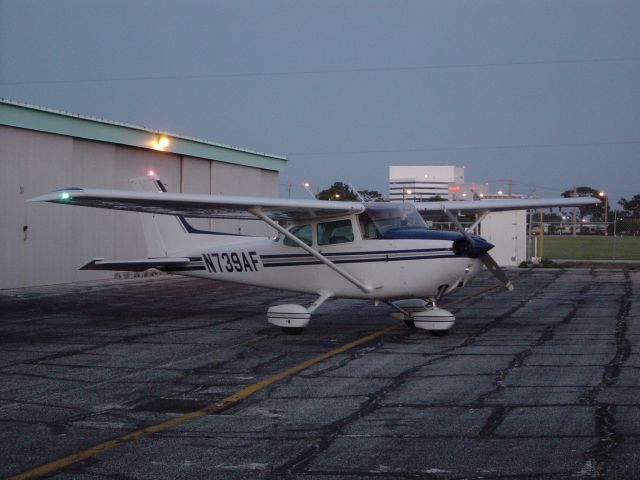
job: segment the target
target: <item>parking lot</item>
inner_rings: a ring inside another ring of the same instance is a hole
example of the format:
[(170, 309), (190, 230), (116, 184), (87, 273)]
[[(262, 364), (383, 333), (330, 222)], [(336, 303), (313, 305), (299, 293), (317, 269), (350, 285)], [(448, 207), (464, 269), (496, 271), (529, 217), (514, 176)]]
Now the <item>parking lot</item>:
[(617, 270), (508, 270), (517, 288), (512, 292), (489, 288), (495, 281), (486, 273), (445, 300), (458, 319), (449, 336), (435, 337), (390, 318), (388, 306), (348, 300), (331, 300), (321, 307), (301, 336), (288, 336), (266, 322), (266, 308), (278, 303), (311, 303), (313, 296), (175, 277), (100, 282), (0, 291), (0, 477), (46, 475), (52, 478), (214, 478), (235, 479), (268, 478), (334, 479), (393, 478), (423, 479), (502, 478), (640, 478), (640, 273)]

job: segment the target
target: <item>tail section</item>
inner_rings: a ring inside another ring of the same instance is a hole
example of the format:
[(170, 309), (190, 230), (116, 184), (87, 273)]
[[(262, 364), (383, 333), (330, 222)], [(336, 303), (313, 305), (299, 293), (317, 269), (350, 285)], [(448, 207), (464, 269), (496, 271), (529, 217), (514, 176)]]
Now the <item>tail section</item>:
[[(183, 217), (157, 214), (140, 213), (145, 240), (147, 245), (147, 256), (150, 258), (171, 257), (184, 254), (196, 248), (227, 243), (232, 243), (240, 238), (247, 238), (234, 235), (218, 234), (211, 232), (199, 231), (192, 228)], [(134, 190), (149, 192), (164, 192), (168, 191), (156, 175), (134, 178), (130, 180)]]

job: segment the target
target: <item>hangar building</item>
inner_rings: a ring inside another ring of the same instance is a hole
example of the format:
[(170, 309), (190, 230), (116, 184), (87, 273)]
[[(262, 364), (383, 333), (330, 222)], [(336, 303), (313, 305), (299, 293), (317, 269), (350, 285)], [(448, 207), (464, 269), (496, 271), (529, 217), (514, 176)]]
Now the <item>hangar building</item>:
[[(113, 259), (146, 258), (146, 247), (138, 214), (80, 207), (74, 208), (51, 204), (25, 203), (27, 199), (64, 187), (79, 186), (102, 188), (131, 189), (128, 179), (140, 176), (153, 169), (166, 184), (169, 191), (177, 192), (277, 196), (279, 188), (279, 173), (287, 164), (286, 158), (143, 128), (19, 103), (0, 99), (0, 273), (0, 289), (114, 277), (112, 272), (78, 271), (78, 267), (97, 256)], [(195, 227), (251, 234), (269, 235), (262, 222), (199, 219), (193, 221)]]

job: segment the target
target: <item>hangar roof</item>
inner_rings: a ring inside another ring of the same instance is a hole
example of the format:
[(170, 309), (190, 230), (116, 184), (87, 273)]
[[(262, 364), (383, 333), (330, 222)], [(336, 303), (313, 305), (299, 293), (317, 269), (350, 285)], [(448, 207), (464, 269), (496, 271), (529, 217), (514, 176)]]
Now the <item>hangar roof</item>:
[[(177, 154), (272, 170), (281, 171), (286, 165), (287, 161), (285, 157), (268, 154), (189, 137), (122, 123), (114, 122), (22, 103), (0, 98), (0, 125), (8, 126), (79, 138), (130, 146), (148, 149), (155, 149)], [(159, 141), (163, 136), (169, 140), (167, 146), (159, 146)]]

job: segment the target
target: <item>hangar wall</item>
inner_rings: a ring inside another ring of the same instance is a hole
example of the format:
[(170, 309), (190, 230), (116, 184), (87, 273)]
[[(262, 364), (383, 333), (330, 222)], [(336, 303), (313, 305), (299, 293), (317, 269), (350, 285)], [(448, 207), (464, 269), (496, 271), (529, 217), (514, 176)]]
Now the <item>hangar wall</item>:
[[(263, 196), (278, 196), (278, 171), (173, 153), (12, 127), (0, 123), (0, 241), (0, 289), (109, 278), (113, 278), (113, 272), (77, 271), (78, 267), (95, 257), (114, 259), (146, 258), (146, 248), (138, 213), (78, 207), (71, 208), (60, 205), (24, 202), (28, 199), (63, 187), (82, 186), (101, 188), (131, 189), (128, 179), (145, 174), (150, 169), (155, 170), (171, 192), (237, 194)], [(231, 221), (192, 219), (197, 228), (221, 230), (256, 235), (271, 235), (264, 223), (257, 221)]]

